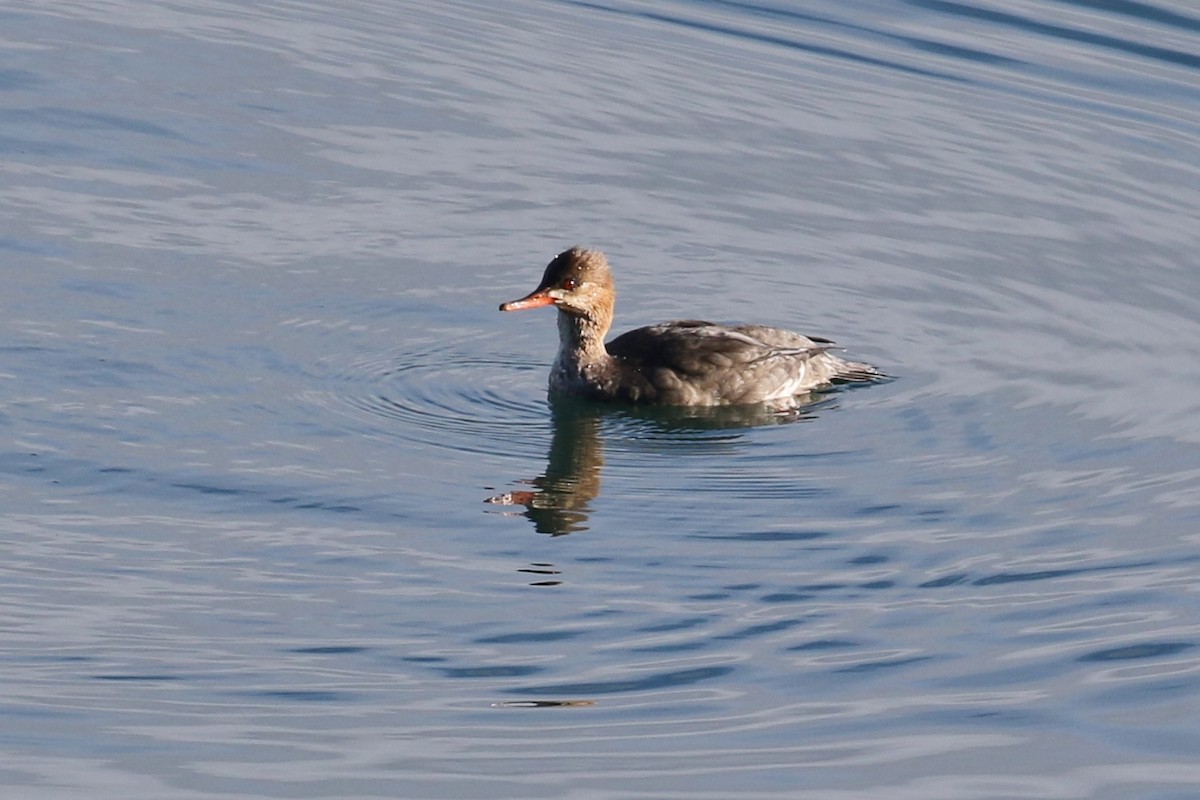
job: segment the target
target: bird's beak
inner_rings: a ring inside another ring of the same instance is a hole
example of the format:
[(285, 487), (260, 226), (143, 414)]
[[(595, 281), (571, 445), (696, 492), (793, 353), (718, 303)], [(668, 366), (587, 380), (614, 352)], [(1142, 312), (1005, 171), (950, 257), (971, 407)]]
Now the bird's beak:
[(550, 290), (546, 289), (538, 289), (526, 296), (517, 300), (504, 303), (499, 306), (499, 311), (514, 311), (540, 307), (554, 304), (555, 300), (550, 294)]

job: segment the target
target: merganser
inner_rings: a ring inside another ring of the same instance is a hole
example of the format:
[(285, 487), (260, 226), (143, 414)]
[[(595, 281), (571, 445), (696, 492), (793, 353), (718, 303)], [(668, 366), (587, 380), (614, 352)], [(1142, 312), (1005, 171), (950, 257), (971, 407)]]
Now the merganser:
[(574, 247), (559, 254), (549, 263), (537, 288), (525, 297), (499, 305), (500, 311), (513, 311), (552, 305), (557, 307), (560, 346), (548, 380), (551, 394), (578, 396), (596, 400), (680, 406), (713, 406), (779, 403), (836, 383), (876, 381), (887, 376), (868, 364), (845, 360), (830, 352), (835, 347), (831, 340), (758, 325), (725, 326), (697, 320), (679, 320), (632, 330), (604, 344), (614, 313), (615, 292), (609, 263), (602, 252)]

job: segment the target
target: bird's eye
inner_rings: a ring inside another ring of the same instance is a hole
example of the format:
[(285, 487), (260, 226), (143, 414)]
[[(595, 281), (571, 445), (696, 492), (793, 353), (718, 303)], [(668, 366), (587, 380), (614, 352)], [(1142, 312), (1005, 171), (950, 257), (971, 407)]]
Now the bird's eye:
[(561, 285), (563, 289), (569, 290), (573, 290), (577, 287), (579, 283), (577, 279), (573, 278), (567, 278), (562, 281)]

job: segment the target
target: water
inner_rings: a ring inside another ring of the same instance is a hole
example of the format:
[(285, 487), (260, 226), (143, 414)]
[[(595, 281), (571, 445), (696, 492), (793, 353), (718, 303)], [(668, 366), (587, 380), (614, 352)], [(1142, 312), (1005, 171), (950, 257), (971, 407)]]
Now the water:
[[(1200, 14), (1186, 2), (525, 3), (149, 4), (122, 2), (11, 3), (0, 12), (0, 249), (5, 279), (0, 350), (0, 642), (0, 783), (21, 798), (1064, 798), (1194, 798), (1200, 791), (1200, 271), (1195, 270), (1200, 194)], [(552, 313), (498, 314), (495, 305), (531, 290), (552, 254), (575, 242), (608, 250), (617, 272), (619, 329), (683, 315), (768, 323), (832, 337), (898, 379), (829, 395), (793, 414), (680, 415), (547, 404), (543, 388), (555, 341)]]

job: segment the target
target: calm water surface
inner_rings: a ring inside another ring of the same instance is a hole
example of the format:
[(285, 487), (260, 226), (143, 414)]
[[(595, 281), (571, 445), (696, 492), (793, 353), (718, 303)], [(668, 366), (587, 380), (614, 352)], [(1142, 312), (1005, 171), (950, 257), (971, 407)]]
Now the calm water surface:
[[(1200, 16), (1193, 3), (1070, 0), (757, 3), (726, 2), (255, 3), (65, 0), (0, 8), (0, 501), (0, 784), (20, 798), (903, 798), (1195, 798), (1200, 791)], [(532, 289), (550, 255), (575, 242), (608, 250), (617, 272), (619, 328), (683, 316), (772, 323), (830, 337), (897, 376), (891, 383), (830, 394), (796, 413), (664, 414), (547, 403), (543, 386), (556, 341), (552, 314), (498, 315), (495, 305)]]

